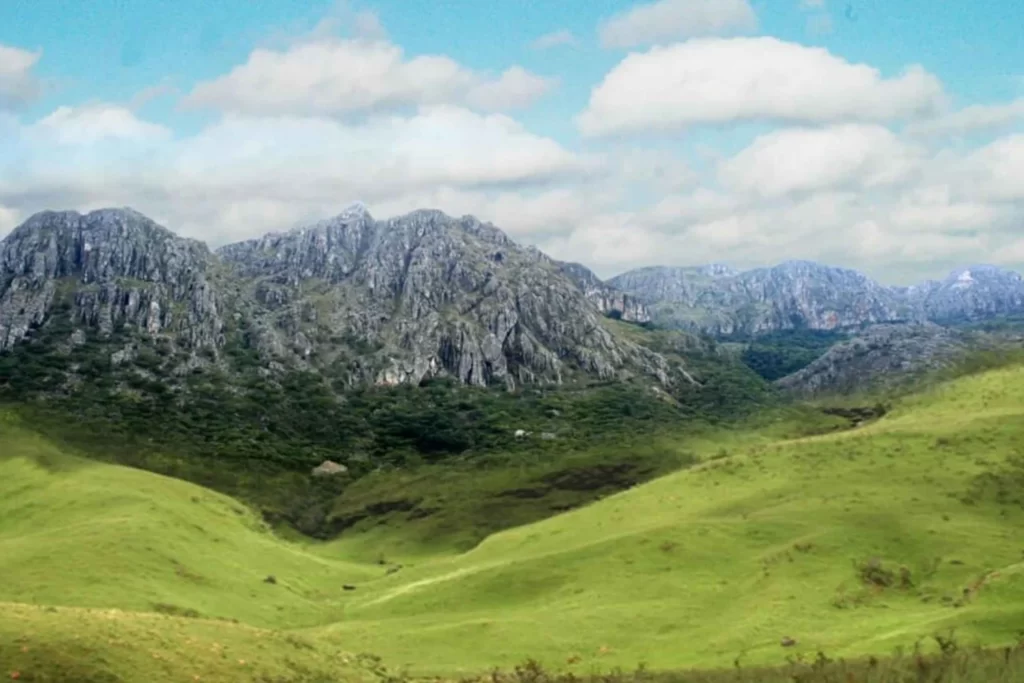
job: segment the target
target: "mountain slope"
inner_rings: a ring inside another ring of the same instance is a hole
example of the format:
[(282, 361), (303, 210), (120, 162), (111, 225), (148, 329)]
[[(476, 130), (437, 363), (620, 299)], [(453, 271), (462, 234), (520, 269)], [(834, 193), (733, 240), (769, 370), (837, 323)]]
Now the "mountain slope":
[(152, 336), (161, 336), (190, 350), (221, 345), (220, 333), (223, 326), (214, 288), (208, 277), (214, 260), (204, 244), (182, 239), (131, 209), (107, 209), (83, 216), (74, 212), (45, 212), (32, 216), (0, 242), (0, 352), (9, 349), (28, 335), (30, 329), (45, 324), (56, 307), (64, 306), (76, 325), (106, 335), (124, 327), (131, 327)]
[(576, 652), (586, 666), (632, 665), (640, 659), (657, 668), (685, 665), (728, 666), (740, 652), (746, 663), (782, 660), (781, 638), (794, 637), (799, 652), (847, 656), (875, 653), (956, 627), (962, 639), (981, 638), (988, 642), (1012, 642), (1024, 601), (1024, 580), (1015, 526), (1024, 521), (1019, 492), (1012, 484), (1021, 473), (1015, 445), (1019, 439), (1024, 371), (1019, 367), (960, 380), (906, 401), (880, 423), (839, 434), (777, 443), (708, 443), (706, 453), (718, 455), (703, 466), (659, 479), (583, 509), (496, 536), (458, 559), (386, 579), (352, 604), (348, 621), (330, 628), (367, 648), (386, 641), (379, 651), (391, 661), (444, 670), (513, 662), (517, 653), (534, 652), (556, 662)]
[(1024, 281), (1018, 274), (987, 265), (956, 271), (943, 281), (932, 281), (905, 288), (884, 286), (855, 271), (801, 261), (790, 261), (773, 267), (737, 272), (718, 265), (699, 268), (644, 268), (612, 278), (608, 284), (636, 296), (650, 307), (653, 322), (661, 326), (702, 331), (719, 336), (747, 337), (788, 330), (851, 330), (871, 324), (930, 321), (944, 324), (972, 321), (1024, 312)]
[(587, 267), (575, 262), (557, 262), (560, 269), (571, 278), (590, 300), (607, 316), (633, 323), (647, 323), (651, 321), (651, 316), (646, 306), (634, 296), (626, 293), (603, 281)]
[(855, 393), (881, 385), (890, 386), (912, 380), (915, 376), (955, 364), (969, 354), (995, 345), (995, 340), (984, 336), (946, 328), (932, 323), (898, 325), (886, 324), (869, 327), (852, 339), (835, 344), (819, 358), (800, 370), (778, 380), (775, 384), (786, 391), (805, 396), (811, 396), (825, 393), (837, 395)]
[(1020, 274), (988, 265), (979, 265), (954, 271), (942, 281), (931, 281), (906, 289), (904, 295), (910, 303), (922, 311), (922, 315), (932, 321), (943, 323), (969, 322), (987, 318), (1024, 312), (1024, 279)]
[[(376, 221), (362, 208), (311, 227), (225, 247), (217, 253), (235, 268), (252, 298), (246, 302), (257, 329), (256, 343), (260, 352), (280, 357), (290, 350), (314, 365), (340, 367), (358, 382), (370, 379), (382, 384), (413, 383), (438, 374), (449, 374), (470, 385), (517, 384), (568, 380), (575, 371), (600, 378), (646, 375), (671, 384), (667, 365), (655, 354), (616, 337), (599, 324), (599, 311), (557, 266), (538, 252), (520, 247), (495, 227), (470, 217), (455, 219), (436, 211), (419, 211), (387, 221)], [(348, 337), (372, 353), (345, 353), (323, 343)]]

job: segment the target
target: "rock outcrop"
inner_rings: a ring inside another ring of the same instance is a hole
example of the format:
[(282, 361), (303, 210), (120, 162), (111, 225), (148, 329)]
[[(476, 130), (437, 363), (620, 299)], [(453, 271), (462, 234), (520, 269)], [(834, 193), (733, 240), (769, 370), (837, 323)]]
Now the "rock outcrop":
[(213, 257), (203, 244), (178, 237), (133, 210), (100, 210), (84, 215), (73, 212), (45, 212), (33, 216), (0, 242), (0, 351), (6, 350), (26, 337), (30, 329), (44, 324), (57, 306), (66, 308), (75, 325), (107, 336), (126, 326), (143, 331), (151, 336), (165, 336), (187, 349), (214, 348), (222, 343), (221, 332), (223, 327), (217, 295), (208, 277)]
[(647, 306), (635, 296), (618, 289), (603, 281), (587, 267), (575, 262), (557, 262), (561, 270), (574, 281), (588, 299), (606, 316), (634, 323), (651, 323), (651, 316)]

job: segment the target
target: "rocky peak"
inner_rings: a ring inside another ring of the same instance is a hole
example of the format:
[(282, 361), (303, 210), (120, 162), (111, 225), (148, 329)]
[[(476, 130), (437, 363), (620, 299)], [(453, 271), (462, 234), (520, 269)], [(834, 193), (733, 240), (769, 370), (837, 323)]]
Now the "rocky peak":
[(903, 293), (908, 302), (920, 311), (922, 316), (937, 322), (971, 321), (983, 318), (1024, 312), (1024, 279), (1018, 273), (990, 265), (976, 265), (967, 268), (957, 269), (941, 281), (928, 281), (917, 286), (905, 289)]
[(213, 345), (220, 328), (216, 298), (205, 276), (212, 257), (203, 243), (180, 238), (132, 209), (104, 209), (83, 215), (76, 212), (42, 212), (32, 216), (0, 242), (0, 351), (25, 338), (30, 328), (46, 320), (58, 298), (71, 306), (71, 315), (76, 324), (95, 327), (106, 335), (125, 325), (136, 326), (151, 333), (180, 332), (179, 342), (192, 346)]
[[(384, 221), (374, 221), (367, 212), (347, 213), (316, 225), (225, 247), (218, 252), (252, 283), (260, 353), (278, 355), (300, 348), (299, 359), (314, 362), (344, 363), (353, 380), (383, 383), (416, 382), (431, 375), (450, 374), (469, 384), (561, 381), (575, 370), (605, 378), (624, 372), (645, 373), (668, 380), (663, 359), (613, 335), (600, 323), (599, 312), (569, 278), (547, 257), (515, 243), (496, 227), (469, 216), (455, 218), (436, 210), (420, 210)], [(318, 343), (317, 339), (342, 337), (374, 350), (371, 355), (351, 353)]]

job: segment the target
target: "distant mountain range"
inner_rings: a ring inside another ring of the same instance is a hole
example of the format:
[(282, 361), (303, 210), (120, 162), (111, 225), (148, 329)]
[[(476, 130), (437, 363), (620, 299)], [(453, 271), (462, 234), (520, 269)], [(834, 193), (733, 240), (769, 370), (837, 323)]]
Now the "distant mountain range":
[(986, 265), (973, 266), (952, 272), (945, 280), (927, 282), (911, 287), (886, 287), (856, 271), (804, 261), (789, 261), (773, 267), (739, 271), (720, 265), (684, 268), (652, 267), (630, 271), (606, 281), (608, 286), (635, 297), (647, 312), (634, 311), (631, 315), (649, 320), (661, 327), (705, 332), (715, 336), (751, 336), (791, 329), (850, 330), (878, 323), (917, 322), (956, 323), (1024, 313), (1024, 278), (1014, 272)]

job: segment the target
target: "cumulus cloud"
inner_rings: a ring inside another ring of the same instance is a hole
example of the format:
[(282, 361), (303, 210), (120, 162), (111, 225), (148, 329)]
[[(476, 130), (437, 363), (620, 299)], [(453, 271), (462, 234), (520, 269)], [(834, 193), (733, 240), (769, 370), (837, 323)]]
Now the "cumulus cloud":
[(467, 93), (466, 102), (476, 108), (486, 111), (506, 111), (527, 107), (557, 85), (557, 79), (541, 77), (518, 66), (507, 69), (495, 80), (483, 82), (474, 87)]
[(993, 201), (1024, 202), (1024, 185), (1020, 180), (1024, 175), (1024, 134), (1015, 134), (1000, 138), (970, 153), (960, 168), (958, 178), (961, 191)]
[(902, 142), (892, 131), (880, 125), (860, 124), (842, 124), (830, 127), (781, 129), (760, 136), (748, 147), (735, 156), (719, 165), (718, 175), (725, 185), (740, 192), (751, 193), (764, 197), (775, 197), (797, 192), (806, 192), (845, 187), (868, 189), (905, 180), (918, 168), (923, 156), (921, 150)]
[(908, 67), (901, 75), (885, 79), (877, 69), (865, 64), (852, 64), (822, 48), (809, 47), (768, 37), (698, 39), (627, 56), (592, 90), (587, 108), (576, 119), (581, 132), (591, 136), (677, 129), (696, 124), (720, 124), (753, 120), (811, 123), (843, 121), (883, 121), (921, 115), (935, 110), (943, 101), (943, 89), (938, 79), (919, 66)]
[(443, 55), (421, 55), (408, 59), (401, 47), (381, 39), (337, 39), (325, 37), (303, 42), (283, 50), (259, 49), (253, 51), (246, 62), (225, 75), (199, 84), (183, 99), (183, 106), (193, 108), (211, 108), (244, 115), (302, 115), (335, 116), (360, 112), (394, 110), (420, 105), (469, 104), (489, 109), (525, 107), (552, 87), (553, 81), (530, 73), (520, 67), (513, 67), (496, 77), (476, 72)]
[(140, 143), (164, 140), (171, 137), (171, 131), (166, 127), (141, 120), (129, 109), (119, 106), (107, 104), (95, 104), (79, 107), (62, 106), (33, 125), (25, 133), (40, 138), (47, 142), (72, 145), (88, 145), (104, 140), (114, 139)]
[(960, 110), (927, 120), (915, 122), (907, 127), (907, 132), (914, 135), (927, 136), (940, 136), (957, 135), (993, 129), (1009, 125), (1024, 120), (1024, 97), (1011, 102), (1000, 104), (973, 105)]
[[(505, 114), (483, 114), (451, 106), (426, 107), (411, 115), (381, 115), (356, 124), (315, 117), (225, 117), (192, 136), (178, 139), (159, 134), (157, 126), (130, 119), (126, 111), (99, 105), (88, 111), (61, 110), (20, 130), (14, 164), (0, 168), (0, 204), (27, 212), (47, 208), (94, 208), (104, 203), (129, 205), (163, 219), (183, 233), (217, 242), (244, 237), (329, 215), (356, 197), (374, 204), (428, 199), (431, 193), (446, 189), (452, 195), (477, 193), (491, 197), (514, 191), (529, 194), (566, 177), (576, 181), (601, 171), (596, 161), (567, 150), (552, 140), (532, 133)], [(125, 144), (125, 134), (156, 133), (154, 144)], [(116, 110), (114, 118), (95, 115)]]
[(562, 46), (573, 46), (579, 43), (575, 35), (567, 29), (561, 29), (540, 36), (530, 43), (530, 47), (537, 50), (544, 50)]
[(748, 0), (658, 0), (654, 2), (639, 5), (602, 23), (598, 30), (602, 46), (609, 48), (626, 48), (667, 42), (699, 36), (718, 35), (753, 30), (757, 24), (756, 16)]
[(34, 52), (0, 44), (0, 110), (21, 105), (33, 99), (39, 93), (40, 85), (32, 71), (41, 57), (41, 52)]

